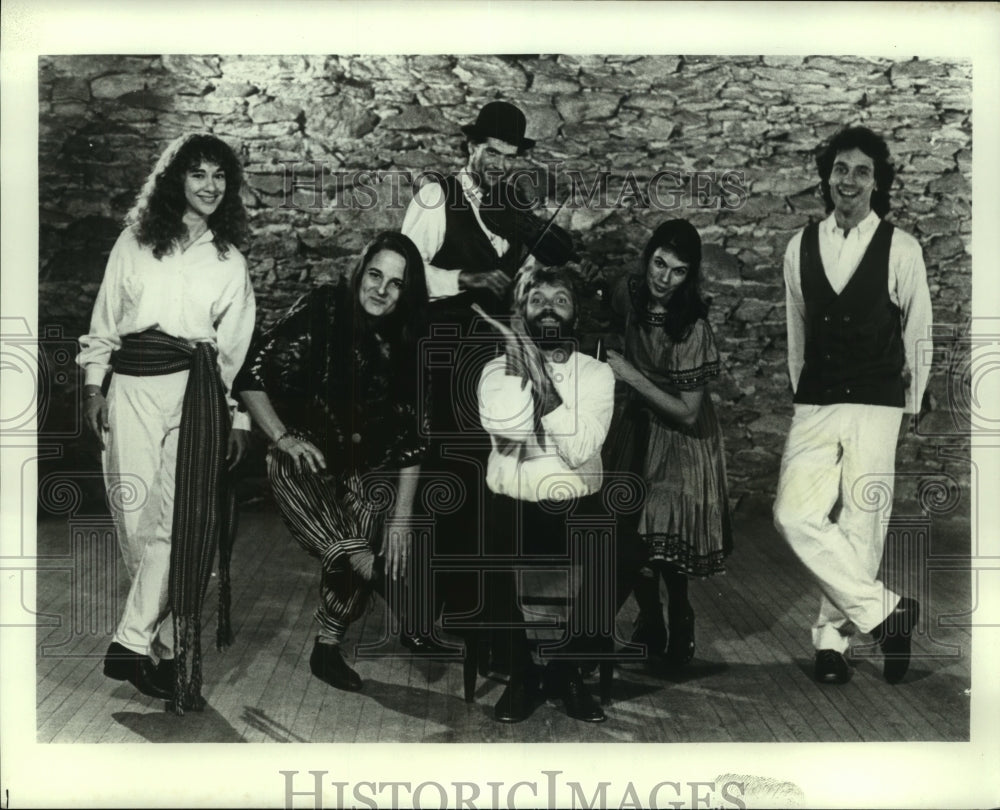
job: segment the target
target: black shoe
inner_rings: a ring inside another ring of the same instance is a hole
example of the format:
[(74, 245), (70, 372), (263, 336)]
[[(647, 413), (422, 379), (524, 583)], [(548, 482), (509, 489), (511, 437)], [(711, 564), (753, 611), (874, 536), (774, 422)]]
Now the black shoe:
[(401, 632), (399, 638), (401, 645), (409, 650), (416, 655), (441, 656), (452, 656), (456, 653), (452, 648), (443, 646), (435, 641), (429, 636), (417, 636), (411, 635)]
[(339, 645), (323, 644), (317, 641), (314, 645), (310, 660), (310, 667), (313, 674), (318, 678), (335, 688), (347, 691), (359, 691), (362, 687), (362, 681), (359, 675), (347, 665), (342, 656)]
[(920, 607), (918, 601), (907, 597), (902, 597), (896, 607), (882, 623), (872, 630), (872, 636), (879, 645), (884, 655), (884, 665), (883, 674), (886, 681), (891, 684), (900, 682), (908, 670), (911, 654), (911, 639), (912, 631), (918, 620)]
[(830, 649), (816, 650), (814, 675), (817, 682), (825, 684), (846, 684), (850, 678), (850, 668), (844, 656), (840, 652)]
[(578, 667), (574, 664), (569, 665), (565, 664), (558, 666), (561, 695), (568, 717), (586, 722), (602, 722), (606, 720), (606, 715), (599, 705), (590, 694), (582, 679)]
[(494, 708), (494, 718), (497, 722), (508, 723), (516, 723), (527, 719), (533, 713), (538, 701), (538, 679), (534, 667), (529, 667), (528, 671), (522, 674), (522, 677), (511, 677), (505, 689)]
[(176, 668), (174, 659), (161, 659), (159, 664), (153, 668), (153, 681), (161, 688), (169, 692), (173, 693), (175, 681)]
[(672, 612), (669, 619), (669, 643), (667, 647), (665, 657), (668, 664), (677, 667), (686, 665), (693, 659), (695, 651), (695, 643), (694, 628), (695, 616), (693, 610), (689, 607), (685, 611), (676, 616)]
[(137, 670), (141, 667), (142, 663), (149, 660), (146, 656), (132, 651), (117, 642), (112, 642), (107, 651), (103, 663), (103, 671), (106, 677), (122, 681), (129, 680)]
[(127, 680), (139, 691), (147, 696), (162, 700), (173, 700), (173, 683), (164, 683), (157, 673), (157, 669), (148, 658)]
[(662, 654), (667, 644), (667, 630), (663, 620), (662, 612), (652, 614), (640, 610), (634, 624), (634, 629), (630, 640), (633, 644), (645, 644), (647, 656)]
[(115, 642), (111, 642), (104, 660), (104, 674), (112, 679), (129, 682), (141, 693), (157, 699), (170, 700), (173, 696), (173, 669), (160, 671), (147, 656), (134, 652)]

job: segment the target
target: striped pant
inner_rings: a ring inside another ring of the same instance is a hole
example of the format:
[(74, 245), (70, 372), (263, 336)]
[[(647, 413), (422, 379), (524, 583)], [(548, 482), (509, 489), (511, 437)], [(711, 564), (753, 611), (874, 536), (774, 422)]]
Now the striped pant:
[(282, 519), (301, 548), (321, 561), (322, 573), (320, 588), (321, 602), (314, 615), (320, 625), (322, 637), (338, 641), (342, 639), (349, 624), (362, 615), (372, 591), (381, 580), (377, 568), (374, 580), (367, 580), (351, 568), (348, 558), (352, 553), (368, 551), (379, 554), (386, 510), (363, 496), (360, 476), (355, 471), (338, 478), (331, 475), (297, 471), (293, 459), (286, 454), (272, 449), (267, 456), (268, 475)]

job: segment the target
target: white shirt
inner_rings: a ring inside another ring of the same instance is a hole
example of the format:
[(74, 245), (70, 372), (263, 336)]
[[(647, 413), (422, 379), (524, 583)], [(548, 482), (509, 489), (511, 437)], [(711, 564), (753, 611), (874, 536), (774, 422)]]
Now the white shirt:
[[(444, 243), (446, 231), (446, 200), (444, 188), (439, 182), (428, 182), (417, 191), (407, 208), (400, 231), (414, 242), (425, 263), (425, 277), (430, 300), (454, 296), (459, 293), (458, 280), (462, 268), (451, 270), (436, 267), (429, 262), (438, 252)], [(489, 231), (483, 223), (479, 211), (483, 197), (467, 168), (458, 174), (461, 190), (469, 202), (476, 221), (489, 240), (498, 257), (504, 255), (510, 246), (507, 240)]]
[[(110, 354), (121, 346), (121, 337), (151, 329), (193, 342), (208, 342), (217, 347), (220, 376), (228, 393), (249, 347), (255, 322), (255, 299), (245, 260), (235, 247), (230, 247), (226, 259), (220, 261), (210, 229), (183, 252), (176, 250), (157, 261), (150, 248), (138, 245), (133, 228), (127, 228), (119, 237), (111, 252), (92, 315), (89, 334), (80, 338), (81, 350), (76, 362), (85, 370), (85, 384), (101, 385), (110, 368)], [(249, 429), (249, 414), (236, 412), (233, 427)], [(231, 410), (236, 404), (230, 399)]]
[[(915, 238), (897, 227), (893, 231), (889, 254), (888, 290), (892, 302), (900, 308), (902, 316), (902, 336), (907, 367), (911, 374), (911, 382), (906, 390), (904, 412), (918, 413), (929, 375), (932, 310), (921, 246)], [(838, 225), (833, 214), (820, 223), (818, 235), (820, 255), (825, 274), (833, 290), (838, 294), (844, 289), (858, 267), (881, 221), (874, 211), (846, 234)], [(804, 363), (806, 324), (806, 310), (801, 288), (800, 257), (803, 228), (790, 240), (784, 257), (789, 376), (795, 391)]]
[(561, 500), (588, 495), (600, 489), (603, 471), (601, 451), (610, 424), (614, 403), (614, 377), (609, 365), (575, 351), (561, 364), (546, 362), (546, 366), (563, 403), (543, 417), (544, 447), (539, 445), (534, 434), (534, 401), (531, 383), (522, 386), (522, 377), (506, 375), (506, 356), (500, 356), (489, 362), (482, 373), (479, 389), (479, 405), (482, 424), (491, 437), (492, 449), (488, 461), (486, 482), (492, 492), (527, 501)]

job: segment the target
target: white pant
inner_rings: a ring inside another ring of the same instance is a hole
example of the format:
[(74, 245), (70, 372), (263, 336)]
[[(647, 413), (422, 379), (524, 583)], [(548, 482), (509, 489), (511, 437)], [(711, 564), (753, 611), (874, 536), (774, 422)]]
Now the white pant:
[[(819, 615), (811, 631), (814, 648), (846, 651), (853, 631), (871, 632), (894, 609), (900, 598), (877, 579), (892, 505), (896, 445), (903, 409), (859, 404), (796, 405), (782, 461), (774, 514), (775, 526), (817, 580), (823, 592)], [(842, 505), (834, 523), (829, 517), (839, 498)]]
[(135, 652), (150, 656), (154, 661), (173, 657), (173, 622), (168, 612), (168, 589), (178, 433), (188, 371), (165, 375), (141, 377), (114, 374), (108, 395), (110, 431), (104, 435), (106, 448), (102, 456), (105, 478), (124, 562), (132, 583), (123, 614), (113, 640)]

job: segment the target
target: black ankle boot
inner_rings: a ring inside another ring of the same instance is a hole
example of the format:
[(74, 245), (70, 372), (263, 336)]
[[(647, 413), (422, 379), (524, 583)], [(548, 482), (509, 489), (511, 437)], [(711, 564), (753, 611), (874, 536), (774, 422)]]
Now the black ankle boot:
[(582, 678), (578, 667), (575, 662), (559, 662), (554, 669), (557, 676), (557, 687), (568, 717), (586, 722), (602, 722), (607, 719), (605, 713), (589, 692)]
[(317, 640), (314, 645), (310, 660), (310, 667), (313, 675), (334, 687), (346, 691), (359, 691), (362, 687), (362, 681), (359, 675), (347, 665), (342, 656), (339, 645), (321, 643)]
[(669, 616), (669, 641), (665, 657), (668, 664), (677, 667), (686, 665), (693, 659), (695, 651), (695, 633), (694, 629), (695, 617), (693, 610), (689, 605), (685, 609), (671, 610)]
[(646, 646), (647, 656), (661, 655), (667, 645), (667, 629), (664, 623), (662, 613), (649, 614), (641, 611), (635, 621), (634, 628), (631, 638), (631, 643), (642, 644)]
[(634, 643), (646, 645), (648, 656), (661, 654), (667, 643), (667, 633), (663, 618), (663, 612), (659, 594), (659, 582), (658, 575), (640, 574), (636, 577), (633, 593), (639, 608), (639, 613), (635, 621), (633, 634), (630, 640)]
[(529, 663), (528, 667), (517, 667), (512, 672), (506, 688), (494, 708), (494, 717), (496, 721), (506, 723), (518, 723), (530, 717), (538, 703), (539, 692), (537, 671), (533, 665)]

